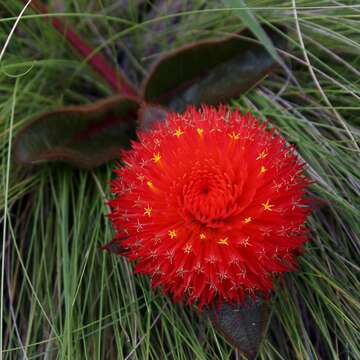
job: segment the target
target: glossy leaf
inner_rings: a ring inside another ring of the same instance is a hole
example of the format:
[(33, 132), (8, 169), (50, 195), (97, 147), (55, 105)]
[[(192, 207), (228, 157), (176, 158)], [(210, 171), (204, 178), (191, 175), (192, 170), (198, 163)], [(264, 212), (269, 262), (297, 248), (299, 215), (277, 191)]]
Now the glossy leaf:
[(130, 139), (136, 139), (136, 122), (139, 103), (134, 99), (130, 97), (115, 96), (89, 105), (69, 106), (39, 115), (24, 128), (16, 137), (14, 147), (15, 160), (22, 164), (36, 164), (51, 160), (59, 160), (68, 162), (83, 168), (92, 168), (119, 156), (119, 149), (130, 146)]
[[(254, 86), (278, 65), (273, 57), (254, 37), (249, 29), (244, 29), (238, 33), (221, 40), (200, 41), (166, 54), (155, 64), (149, 76), (143, 84), (143, 96), (146, 101), (157, 102), (177, 111), (183, 111), (188, 104), (198, 105), (202, 103), (216, 104), (228, 101), (232, 97), (238, 96)], [(262, 27), (276, 48), (284, 49), (287, 41), (276, 31), (267, 26)]]
[(253, 359), (257, 353), (264, 334), (264, 331), (268, 316), (267, 313), (266, 306), (260, 298), (257, 298), (254, 302), (251, 298), (247, 298), (241, 305), (223, 303), (218, 310), (217, 308), (207, 310), (209, 316), (216, 329), (224, 336), (226, 340), (234, 346), (249, 359)]

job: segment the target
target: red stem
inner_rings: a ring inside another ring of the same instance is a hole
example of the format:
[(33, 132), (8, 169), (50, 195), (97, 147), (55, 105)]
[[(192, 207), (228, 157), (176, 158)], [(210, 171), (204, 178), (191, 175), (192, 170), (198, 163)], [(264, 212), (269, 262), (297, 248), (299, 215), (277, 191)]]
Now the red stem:
[[(98, 53), (94, 54), (92, 48), (73, 30), (67, 25), (63, 24), (59, 18), (53, 16), (52, 20), (52, 24), (55, 29), (66, 38), (69, 43), (85, 58), (86, 58), (95, 71), (99, 73), (108, 84), (117, 92), (124, 95), (138, 97), (138, 92), (128, 79), (114, 69), (112, 65), (108, 63), (104, 56)], [(35, 10), (40, 13), (44, 14), (48, 13), (48, 7), (37, 0), (33, 0), (30, 5)]]

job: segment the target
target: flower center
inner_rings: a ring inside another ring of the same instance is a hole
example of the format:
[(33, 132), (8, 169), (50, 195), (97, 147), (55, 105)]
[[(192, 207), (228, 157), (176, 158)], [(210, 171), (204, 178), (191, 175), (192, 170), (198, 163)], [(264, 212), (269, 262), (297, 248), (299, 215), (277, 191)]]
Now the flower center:
[(237, 201), (239, 193), (239, 187), (232, 180), (231, 176), (212, 159), (204, 159), (206, 160), (194, 162), (189, 171), (184, 177), (182, 183), (182, 194), (180, 203), (184, 216), (188, 223), (193, 224), (195, 220), (198, 225), (215, 228), (223, 226), (227, 218), (235, 213), (237, 209)]

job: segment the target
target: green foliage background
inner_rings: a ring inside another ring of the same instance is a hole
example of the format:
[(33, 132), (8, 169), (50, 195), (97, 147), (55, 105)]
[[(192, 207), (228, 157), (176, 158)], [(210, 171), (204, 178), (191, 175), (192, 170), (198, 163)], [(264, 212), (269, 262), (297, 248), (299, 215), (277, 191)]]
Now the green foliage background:
[[(35, 114), (63, 104), (79, 104), (110, 95), (110, 90), (42, 18), (28, 9), (11, 37), (10, 31), (23, 6), (19, 0), (0, 0), (0, 52), (8, 39), (9, 44), (0, 63), (0, 146), (1, 186), (0, 197), (2, 237), (1, 288), (2, 357), (7, 359), (233, 359), (241, 357), (214, 330), (207, 318), (188, 308), (173, 304), (159, 293), (150, 290), (147, 278), (132, 275), (132, 270), (125, 260), (99, 251), (99, 247), (112, 237), (112, 231), (105, 215), (107, 211), (104, 201), (113, 164), (91, 171), (82, 171), (57, 164), (30, 169), (20, 168), (10, 160), (13, 135)], [(300, 261), (301, 271), (286, 276), (270, 302), (271, 321), (258, 359), (360, 359), (360, 284), (359, 280), (360, 188), (359, 116), (360, 102), (360, 6), (357, 1), (298, 1), (250, 0), (241, 9), (231, 1), (166, 1), (167, 7), (160, 7), (145, 1), (69, 0), (51, 2), (57, 14), (70, 23), (99, 51), (104, 51), (115, 64), (119, 59), (119, 49), (125, 49), (127, 60), (120, 59), (134, 82), (147, 73), (147, 64), (162, 51), (202, 38), (217, 37), (237, 29), (245, 22), (256, 30), (257, 22), (277, 21), (288, 25), (290, 46), (285, 56), (288, 70), (276, 73), (231, 104), (269, 119), (297, 149), (308, 165), (307, 172), (315, 181), (310, 191), (319, 201), (308, 223), (312, 239)], [(138, 3), (152, 15), (147, 18), (139, 14)], [(171, 22), (177, 12), (177, 23)]]

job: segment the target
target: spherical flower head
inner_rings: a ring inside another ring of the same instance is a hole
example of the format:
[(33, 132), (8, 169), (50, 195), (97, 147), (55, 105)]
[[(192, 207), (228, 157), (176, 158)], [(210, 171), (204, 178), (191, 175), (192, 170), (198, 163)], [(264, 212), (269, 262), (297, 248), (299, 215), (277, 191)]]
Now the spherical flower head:
[(109, 216), (116, 230), (116, 237), (112, 240), (124, 250), (123, 255), (135, 263), (135, 272), (151, 275), (152, 286), (159, 286), (175, 300), (185, 300), (189, 303), (197, 303), (199, 307), (214, 301), (240, 302), (247, 294), (253, 295), (258, 292), (268, 294), (277, 275), (296, 268), (296, 256), (307, 238), (304, 223), (310, 211), (304, 193), (309, 180), (303, 174), (303, 165), (287, 142), (272, 129), (268, 130), (268, 123), (262, 124), (250, 114), (243, 115), (238, 111), (233, 112), (223, 107), (216, 108), (204, 106), (200, 111), (190, 106), (183, 114), (169, 113), (167, 118), (149, 131), (138, 133), (138, 141), (132, 144), (132, 150), (123, 153), (124, 166), (119, 166), (115, 171), (117, 177), (112, 181), (113, 199), (109, 201), (111, 212)]

